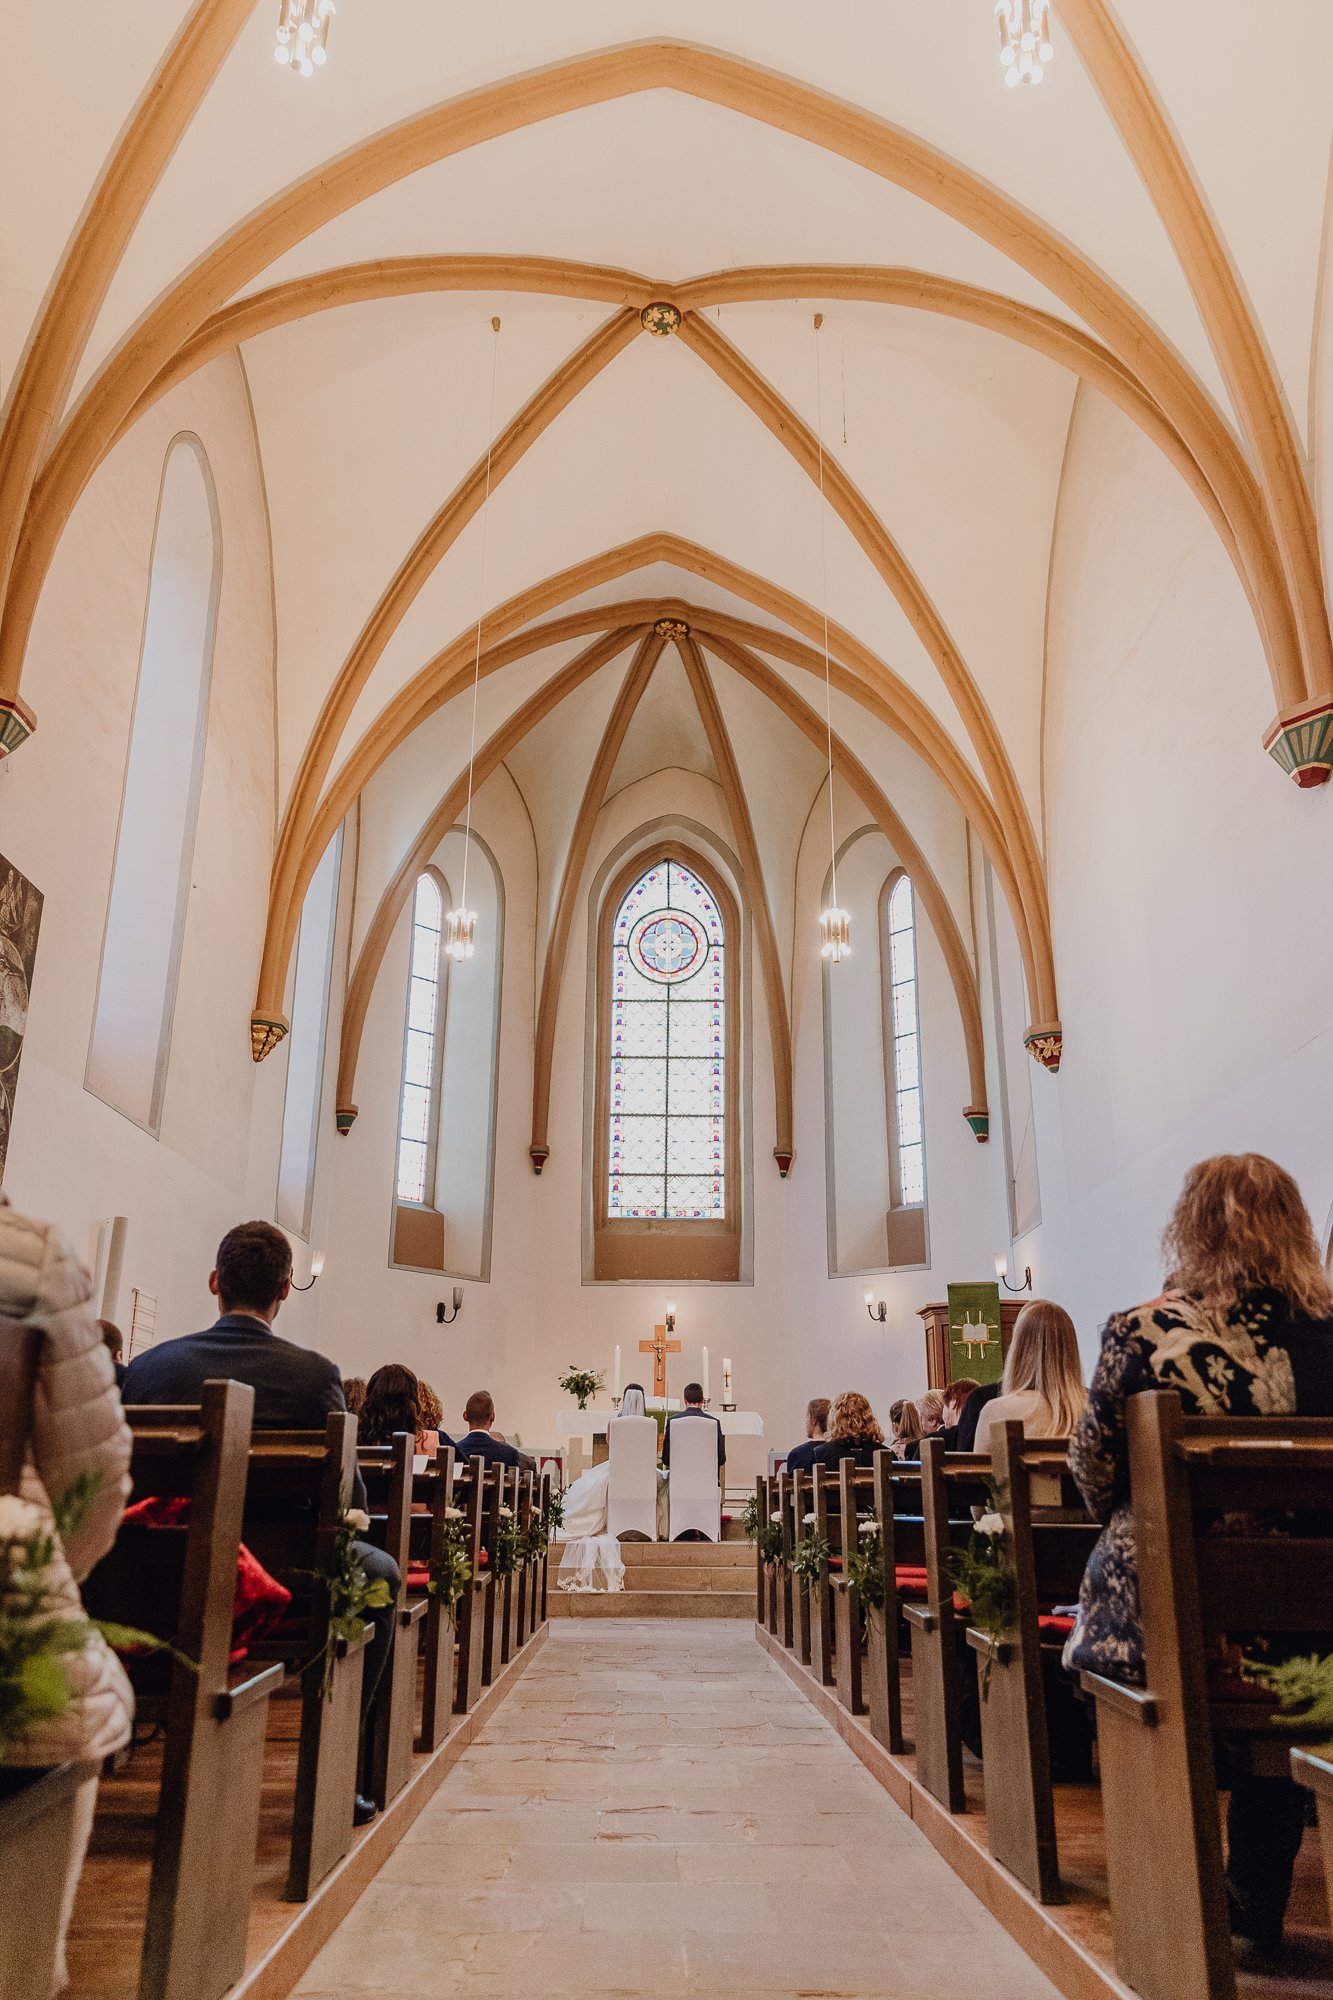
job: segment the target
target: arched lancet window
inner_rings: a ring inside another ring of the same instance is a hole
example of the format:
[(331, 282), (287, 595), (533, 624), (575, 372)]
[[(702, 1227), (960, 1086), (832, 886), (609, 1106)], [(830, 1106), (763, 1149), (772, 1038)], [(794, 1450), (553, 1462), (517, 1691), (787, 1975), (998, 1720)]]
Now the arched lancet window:
[(887, 987), (886, 1055), (890, 1074), (890, 1170), (892, 1206), (897, 1209), (922, 1207), (925, 1199), (925, 1162), (914, 897), (909, 876), (900, 872), (890, 887), (886, 905)]
[(87, 1088), (155, 1134), (159, 1127), (187, 909), (203, 766), (222, 553), (215, 492), (206, 457), (198, 440), (184, 435), (174, 441), (165, 459), (151, 561), (143, 635), (86, 1078)]
[(440, 880), (428, 870), (418, 877), (414, 896), (403, 1071), (400, 1099), (396, 1182), (398, 1203), (428, 1207), (434, 1203), (438, 1108), (444, 1037), (445, 963), (442, 950), (444, 900)]
[(730, 897), (702, 871), (694, 856), (668, 849), (615, 882), (604, 906), (600, 937), (599, 1125), (596, 1276), (737, 1276), (739, 1238), (736, 1002), (733, 961), (738, 919)]

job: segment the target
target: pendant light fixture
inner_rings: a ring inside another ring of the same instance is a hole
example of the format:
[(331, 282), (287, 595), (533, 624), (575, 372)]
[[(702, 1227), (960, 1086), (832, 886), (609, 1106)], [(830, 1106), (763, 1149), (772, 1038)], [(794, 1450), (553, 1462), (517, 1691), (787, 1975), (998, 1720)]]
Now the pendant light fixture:
[(834, 782), (828, 599), (827, 530), (825, 494), (822, 408), (822, 378), (819, 334), (823, 324), (823, 315), (817, 312), (814, 316), (819, 509), (823, 602), (823, 641), (825, 676), (827, 771), (830, 832), (830, 903), (820, 916), (821, 956), (835, 965), (850, 952), (850, 921), (848, 913), (838, 905), (836, 870), (837, 861), (834, 804)]
[(280, 0), (279, 18), (276, 32), (275, 61), (294, 74), (309, 78), (326, 63), (329, 33), (336, 0)]
[(459, 905), (446, 915), (444, 950), (453, 961), (461, 962), (473, 958), (475, 951), (477, 914), (467, 908), (467, 882), (473, 800), (482, 631), (484, 619), (487, 540), (495, 427), (495, 406), (500, 320), (498, 316), (492, 318), (493, 342), (485, 481), (481, 517), (478, 604), (475, 638), (474, 676), (461, 891)]
[(1038, 85), (1044, 81), (1045, 69), (1054, 52), (1050, 36), (1050, 0), (996, 0), (995, 10), (1000, 42), (1000, 57), (1007, 87), (1015, 87), (1022, 83)]

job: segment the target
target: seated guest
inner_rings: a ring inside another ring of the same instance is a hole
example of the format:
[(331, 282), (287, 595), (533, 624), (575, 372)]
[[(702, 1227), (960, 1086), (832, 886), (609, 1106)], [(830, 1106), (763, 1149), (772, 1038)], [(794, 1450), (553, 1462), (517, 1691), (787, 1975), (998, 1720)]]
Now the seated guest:
[(889, 1448), (895, 1457), (901, 1460), (919, 1458), (923, 1432), (918, 1404), (908, 1399), (902, 1399), (890, 1407), (891, 1431)]
[[(941, 1392), (929, 1391), (919, 1404), (924, 1416), (925, 1404), (938, 1395), (940, 1400), (940, 1422), (931, 1435), (937, 1434), (942, 1438), (945, 1450), (951, 1452), (958, 1449), (957, 1440), (960, 1415), (972, 1394), (981, 1386), (972, 1378), (960, 1378)], [(920, 1460), (920, 1441), (916, 1440), (902, 1455), (909, 1460)]]
[(465, 1433), (456, 1443), (458, 1457), (481, 1457), (488, 1467), (495, 1464), (535, 1469), (535, 1462), (495, 1432), (496, 1412), (491, 1392), (477, 1391), (469, 1397), (463, 1413)]
[(808, 1473), (813, 1465), (816, 1446), (826, 1440), (830, 1407), (829, 1398), (815, 1398), (809, 1402), (807, 1409), (805, 1441), (790, 1450), (786, 1455), (785, 1468), (789, 1473), (798, 1470)]
[(868, 1400), (858, 1392), (844, 1392), (833, 1400), (829, 1410), (827, 1439), (814, 1447), (813, 1464), (835, 1469), (844, 1458), (852, 1458), (857, 1466), (868, 1468), (872, 1465), (874, 1451), (883, 1446), (884, 1438)]
[(982, 1414), (988, 1405), (999, 1397), (1003, 1389), (1002, 1380), (997, 1380), (973, 1389), (958, 1418), (956, 1438), (952, 1449), (962, 1453), (972, 1453), (975, 1449), (976, 1432)]
[(725, 1438), (720, 1421), (704, 1408), (705, 1399), (704, 1390), (698, 1382), (686, 1384), (683, 1394), (684, 1409), (670, 1414), (665, 1425), (661, 1448), (662, 1465), (669, 1468), (672, 1424), (689, 1419), (702, 1419), (716, 1426), (717, 1461), (719, 1473), (724, 1466), (726, 1458)]
[(359, 1417), (365, 1401), (367, 1386), (365, 1378), (357, 1377), (344, 1378), (343, 1387), (346, 1407), (349, 1412)]
[[(1076, 1627), (1065, 1648), (1065, 1665), (1142, 1686), (1144, 1670), (1125, 1412), (1129, 1396), (1167, 1387), (1178, 1392), (1187, 1417), (1333, 1415), (1333, 1296), (1308, 1215), (1294, 1179), (1269, 1159), (1254, 1154), (1211, 1158), (1190, 1170), (1163, 1238), (1168, 1274), (1163, 1296), (1108, 1320), (1086, 1407), (1073, 1435), (1069, 1461), (1087, 1506), (1106, 1526), (1083, 1576)], [(1257, 1776), (1233, 1767), (1228, 1820), (1227, 1894), (1232, 1932), (1264, 1957), (1277, 1952), (1304, 1822), (1303, 1794), (1288, 1777)]]
[[(346, 1409), (341, 1374), (334, 1363), (275, 1334), (272, 1323), (291, 1289), (292, 1255), (288, 1237), (272, 1223), (258, 1220), (235, 1226), (222, 1240), (207, 1285), (221, 1306), (221, 1316), (210, 1329), (155, 1345), (131, 1361), (122, 1393), (126, 1404), (199, 1404), (206, 1381), (226, 1378), (250, 1384), (255, 1392), (253, 1423), (255, 1430), (323, 1430), (328, 1415)], [(362, 1717), (364, 1725), (391, 1653), (396, 1608), (394, 1604), (365, 1613), (375, 1632), (365, 1654), (362, 1687)], [(400, 1581), (397, 1566), (386, 1553), (363, 1541), (353, 1544), (370, 1580), (387, 1580), (395, 1599)], [(356, 1798), (355, 1823), (364, 1825), (377, 1812), (373, 1800)], [(365, 1492), (358, 1472), (351, 1497), (355, 1506), (364, 1507)]]
[(1087, 1395), (1074, 1325), (1068, 1313), (1052, 1302), (1036, 1298), (1018, 1314), (1003, 1374), (1001, 1393), (981, 1410), (975, 1433), (975, 1451), (990, 1451), (989, 1437), (996, 1425), (1016, 1421), (1023, 1423), (1025, 1437), (1070, 1437), (1085, 1407)]
[(418, 1379), (414, 1372), (399, 1364), (386, 1364), (374, 1372), (368, 1382), (363, 1406), (358, 1418), (358, 1444), (381, 1446), (390, 1444), (395, 1434), (405, 1432), (412, 1435), (417, 1450), (416, 1438), (421, 1425)]
[(928, 1390), (917, 1401), (917, 1408), (921, 1423), (923, 1437), (934, 1435), (943, 1428), (943, 1417), (944, 1399), (943, 1392), (936, 1390)]
[(418, 1402), (421, 1424), (417, 1434), (416, 1450), (434, 1458), (442, 1446), (451, 1445), (453, 1441), (442, 1429), (443, 1408), (440, 1398), (431, 1385), (418, 1377)]
[(127, 1372), (123, 1361), (124, 1337), (120, 1328), (109, 1320), (98, 1319), (97, 1326), (104, 1344), (111, 1357), (117, 1387), (122, 1386)]

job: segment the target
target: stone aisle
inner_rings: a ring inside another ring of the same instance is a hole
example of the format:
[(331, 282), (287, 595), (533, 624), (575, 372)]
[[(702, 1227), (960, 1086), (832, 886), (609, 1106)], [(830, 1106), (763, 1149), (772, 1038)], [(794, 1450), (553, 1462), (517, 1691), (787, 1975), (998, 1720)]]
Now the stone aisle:
[(569, 1621), (553, 1625), (544, 1648), (297, 1987), (298, 2000), (332, 2000), (361, 1993), (396, 1996), (718, 1995), (893, 1996), (921, 2000), (1057, 2000), (1052, 1987), (758, 1646), (749, 1627), (717, 1621)]

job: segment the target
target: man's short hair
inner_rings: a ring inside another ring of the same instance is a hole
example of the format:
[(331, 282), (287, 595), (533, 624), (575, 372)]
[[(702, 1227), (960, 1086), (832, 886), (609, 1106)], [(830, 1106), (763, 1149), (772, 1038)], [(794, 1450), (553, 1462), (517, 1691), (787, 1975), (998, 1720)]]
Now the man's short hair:
[(827, 1398), (812, 1398), (807, 1407), (807, 1425), (817, 1428), (821, 1433), (826, 1432), (831, 1401)]
[(960, 1411), (974, 1392), (981, 1386), (979, 1382), (971, 1378), (960, 1378), (947, 1385), (943, 1393), (944, 1404)]
[(249, 1307), (269, 1311), (291, 1278), (293, 1267), (291, 1245), (284, 1232), (268, 1221), (253, 1220), (234, 1227), (221, 1240), (216, 1256), (217, 1292), (224, 1311)]
[(686, 1384), (683, 1393), (683, 1399), (686, 1404), (702, 1405), (706, 1399), (702, 1385), (696, 1382)]
[(464, 1417), (470, 1428), (483, 1430), (488, 1429), (494, 1421), (496, 1413), (494, 1401), (490, 1392), (478, 1391), (469, 1397), (465, 1406)]
[(123, 1358), (124, 1337), (120, 1328), (109, 1320), (99, 1319), (97, 1323), (104, 1344), (116, 1362)]

